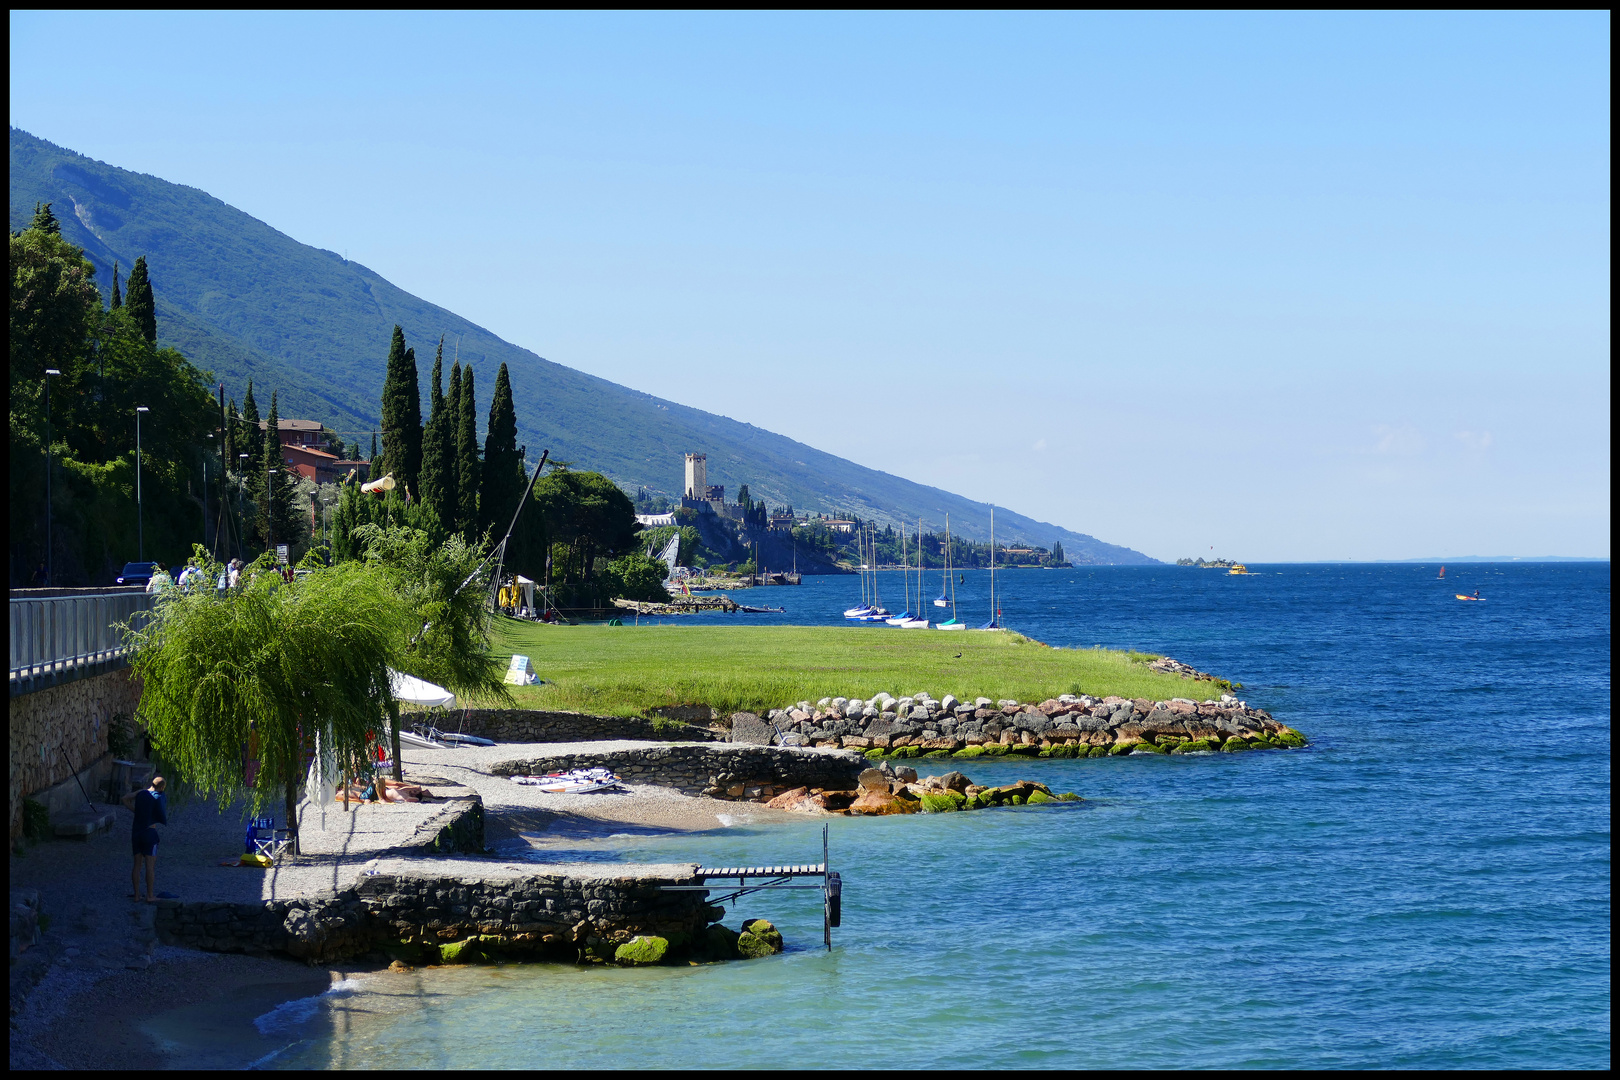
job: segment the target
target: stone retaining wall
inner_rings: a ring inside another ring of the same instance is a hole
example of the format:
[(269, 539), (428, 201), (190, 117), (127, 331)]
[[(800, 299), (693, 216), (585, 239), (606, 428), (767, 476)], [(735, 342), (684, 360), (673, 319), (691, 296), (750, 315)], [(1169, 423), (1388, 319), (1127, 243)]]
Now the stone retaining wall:
[[(127, 667), (10, 698), (9, 785), (10, 843), (15, 844), (23, 832), (23, 800), (70, 778), (78, 771), (111, 760), (108, 756), (108, 722), (116, 715), (133, 716), (140, 700), (140, 684)], [(96, 777), (105, 788), (104, 772)], [(93, 796), (101, 797), (93, 786)]]
[(489, 767), (492, 774), (505, 776), (542, 774), (577, 768), (603, 766), (611, 769), (628, 782), (668, 786), (684, 794), (726, 799), (759, 799), (798, 787), (837, 789), (852, 789), (867, 762), (857, 753), (746, 745), (680, 745), (676, 744), (611, 751), (573, 753), (498, 762)]
[(161, 941), (221, 952), (282, 952), (314, 962), (332, 961), (381, 950), (412, 963), (467, 962), (491, 958), (608, 961), (617, 947), (642, 934), (666, 938), (674, 955), (707, 955), (709, 926), (723, 917), (723, 909), (708, 904), (706, 891), (663, 892), (660, 885), (698, 884), (691, 875), (596, 878), (541, 874), (529, 876), (446, 876), (425, 863), (422, 873), (382, 874), (365, 878), (356, 887), (330, 896), (246, 903), (158, 901), (157, 930)]
[(731, 737), (734, 742), (853, 749), (871, 756), (976, 755), (1001, 752), (1064, 756), (1296, 747), (1306, 745), (1303, 735), (1227, 694), (1217, 701), (1127, 699), (1065, 695), (1034, 704), (980, 698), (964, 703), (949, 695), (937, 700), (925, 694), (897, 699), (882, 693), (870, 700), (833, 698), (771, 711), (765, 719), (741, 712), (732, 718)]
[(475, 795), (471, 797), (452, 799), (436, 814), (423, 823), (405, 846), (410, 849), (441, 854), (461, 853), (466, 854), (482, 854), (484, 850), (484, 817), (481, 797)]
[(447, 729), (500, 742), (529, 743), (594, 741), (617, 739), (653, 740), (686, 739), (711, 742), (723, 737), (704, 728), (689, 726), (681, 720), (651, 720), (639, 717), (598, 716), (566, 711), (474, 709), (466, 712), (464, 719), (450, 719)]

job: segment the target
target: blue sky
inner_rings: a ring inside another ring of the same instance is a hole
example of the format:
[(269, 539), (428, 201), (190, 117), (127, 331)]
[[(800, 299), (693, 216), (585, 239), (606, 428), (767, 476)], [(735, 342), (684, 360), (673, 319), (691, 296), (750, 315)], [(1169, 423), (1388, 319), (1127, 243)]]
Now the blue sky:
[(858, 461), (1169, 558), (1214, 551), (1252, 561), (1499, 554), (1610, 554), (1610, 20), (1608, 14), (676, 15), (11, 13), (11, 124), (98, 159), (204, 189), (304, 242), (334, 250), (552, 360), (769, 428)]

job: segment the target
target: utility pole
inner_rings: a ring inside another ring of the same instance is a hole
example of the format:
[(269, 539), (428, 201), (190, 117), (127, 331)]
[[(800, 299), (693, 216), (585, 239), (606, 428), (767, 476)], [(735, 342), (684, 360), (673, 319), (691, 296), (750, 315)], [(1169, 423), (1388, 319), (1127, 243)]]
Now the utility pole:
[(46, 572), (44, 585), (53, 584), (53, 566), (51, 480), (53, 468), (51, 411), (50, 396), (50, 377), (60, 375), (59, 369), (49, 368), (45, 370), (45, 391), (47, 414), (46, 442), (47, 446), (46, 507)]
[[(242, 503), (242, 489), (238, 488), (238, 557), (245, 559), (245, 514)], [(241, 466), (240, 472), (243, 478), (243, 488), (245, 488), (245, 480), (246, 464), (249, 457), (248, 453), (239, 453), (239, 459)]]
[(141, 414), (149, 412), (148, 407), (140, 406), (136, 408), (137, 442), (136, 472), (137, 486), (138, 540), (138, 560), (144, 562), (144, 523), (141, 478), (141, 449), (140, 420)]

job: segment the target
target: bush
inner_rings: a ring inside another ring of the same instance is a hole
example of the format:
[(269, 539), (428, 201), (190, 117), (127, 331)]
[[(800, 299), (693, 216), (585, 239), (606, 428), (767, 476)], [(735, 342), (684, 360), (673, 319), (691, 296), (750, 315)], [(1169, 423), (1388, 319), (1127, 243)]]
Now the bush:
[(644, 601), (667, 602), (671, 599), (662, 582), (668, 569), (661, 563), (640, 554), (630, 554), (614, 560), (603, 571), (607, 597)]
[(24, 799), (24, 835), (29, 841), (38, 842), (44, 840), (50, 835), (49, 815), (46, 807), (41, 803), (32, 799)]

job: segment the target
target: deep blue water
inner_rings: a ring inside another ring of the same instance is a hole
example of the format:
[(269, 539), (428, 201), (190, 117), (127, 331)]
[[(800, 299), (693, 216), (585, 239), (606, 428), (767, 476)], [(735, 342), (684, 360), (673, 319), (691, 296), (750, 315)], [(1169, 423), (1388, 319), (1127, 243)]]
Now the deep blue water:
[[(820, 902), (807, 893), (752, 898), (727, 918), (768, 916), (784, 930), (791, 950), (776, 959), (690, 968), (601, 971), (549, 965), (435, 970), (386, 992), (330, 998), (275, 1063), (288, 1066), (889, 1067), (1608, 1067), (1610, 1056), (1610, 567), (1608, 563), (1451, 566), (1371, 565), (1252, 566), (1248, 578), (1182, 568), (1108, 568), (1000, 574), (1006, 624), (1054, 645), (1155, 650), (1244, 683), (1242, 695), (1313, 739), (1307, 751), (971, 765), (978, 783), (1028, 776), (1085, 796), (1082, 805), (880, 819), (832, 819), (833, 863), (845, 876), (845, 918), (830, 954), (820, 950)], [(800, 862), (818, 859), (820, 819), (799, 825), (734, 827), (693, 836), (607, 840), (600, 854), (627, 861)], [(852, 577), (748, 594), (791, 610), (759, 621), (830, 622), (856, 598)], [(959, 587), (964, 619), (984, 619), (986, 574)], [(1484, 604), (1453, 599), (1479, 588)]]

